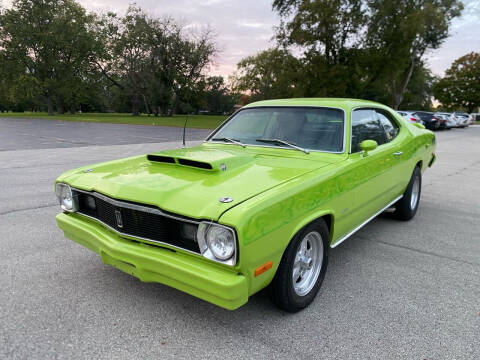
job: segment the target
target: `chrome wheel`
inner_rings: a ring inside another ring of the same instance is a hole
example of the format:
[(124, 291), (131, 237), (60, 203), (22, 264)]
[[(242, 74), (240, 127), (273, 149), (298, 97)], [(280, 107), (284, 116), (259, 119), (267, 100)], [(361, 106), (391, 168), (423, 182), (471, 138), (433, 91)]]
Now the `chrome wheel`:
[(303, 238), (298, 248), (293, 265), (292, 277), (294, 290), (298, 296), (306, 296), (312, 289), (314, 287), (320, 273), (322, 267), (324, 250), (322, 237), (318, 232), (312, 231)]
[(418, 176), (416, 176), (413, 184), (411, 193), (410, 206), (413, 211), (416, 207), (418, 202), (420, 190), (420, 180)]

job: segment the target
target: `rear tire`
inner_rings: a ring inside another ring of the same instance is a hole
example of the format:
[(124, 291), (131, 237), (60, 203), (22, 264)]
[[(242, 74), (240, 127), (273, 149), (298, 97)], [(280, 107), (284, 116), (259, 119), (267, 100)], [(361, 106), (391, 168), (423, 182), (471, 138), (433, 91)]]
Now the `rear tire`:
[(411, 178), (406, 190), (402, 198), (396, 203), (395, 208), (395, 216), (399, 219), (405, 221), (412, 219), (415, 215), (417, 211), (419, 204), (421, 192), (422, 176), (420, 168), (417, 166), (414, 171)]
[(271, 300), (281, 309), (293, 313), (298, 311), (308, 306), (314, 299), (320, 288), (324, 278), (328, 262), (329, 236), (329, 231), (324, 219), (318, 219), (300, 230), (293, 238), (284, 253), (280, 264), (269, 288), (269, 293)]

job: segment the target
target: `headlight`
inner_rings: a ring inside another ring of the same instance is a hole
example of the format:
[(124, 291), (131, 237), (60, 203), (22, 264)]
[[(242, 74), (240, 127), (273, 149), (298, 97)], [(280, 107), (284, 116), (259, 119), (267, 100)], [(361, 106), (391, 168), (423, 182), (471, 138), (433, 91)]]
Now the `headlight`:
[(57, 183), (56, 186), (56, 192), (57, 198), (61, 206), (62, 210), (70, 212), (76, 211), (76, 202), (72, 194), (72, 192), (70, 186), (62, 183)]
[(236, 261), (236, 239), (234, 230), (228, 227), (213, 223), (203, 222), (198, 226), (197, 238), (202, 255), (210, 259), (230, 265), (234, 265)]
[(212, 252), (216, 258), (223, 260), (227, 260), (233, 255), (235, 246), (234, 243), (234, 237), (231, 231), (226, 228), (222, 227), (215, 226), (211, 226), (206, 233), (206, 241), (209, 248)]

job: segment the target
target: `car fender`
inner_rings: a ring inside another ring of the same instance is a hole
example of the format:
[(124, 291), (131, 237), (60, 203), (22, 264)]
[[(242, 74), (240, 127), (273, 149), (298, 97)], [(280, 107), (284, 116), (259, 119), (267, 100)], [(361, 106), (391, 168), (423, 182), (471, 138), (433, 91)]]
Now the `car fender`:
[[(329, 229), (329, 233), (330, 239), (329, 237), (328, 242), (331, 246), (332, 239), (332, 235), (334, 231), (334, 227), (335, 219), (334, 211), (331, 209), (321, 209), (300, 220), (293, 229), (292, 233), (290, 235), (290, 242), (297, 233), (302, 229), (313, 222), (321, 218), (328, 217), (327, 226)], [(286, 246), (284, 250), (285, 252)], [(287, 245), (288, 246), (289, 242)]]
[[(331, 216), (332, 224), (330, 231), (333, 231), (335, 212), (330, 206), (330, 199), (315, 206), (311, 202), (311, 197), (306, 196), (308, 187), (306, 179), (319, 176), (311, 173), (292, 180), (253, 198), (225, 212), (219, 219), (222, 224), (235, 227), (239, 236), (239, 272), (246, 276), (249, 283), (250, 295), (269, 284), (273, 278), (287, 246), (298, 231), (313, 221), (323, 216)], [(258, 277), (254, 276), (255, 269), (269, 262), (273, 262), (271, 269)], [(334, 180), (330, 179), (324, 188), (328, 194), (333, 194), (337, 191)], [(327, 172), (322, 174), (328, 179), (332, 175)]]

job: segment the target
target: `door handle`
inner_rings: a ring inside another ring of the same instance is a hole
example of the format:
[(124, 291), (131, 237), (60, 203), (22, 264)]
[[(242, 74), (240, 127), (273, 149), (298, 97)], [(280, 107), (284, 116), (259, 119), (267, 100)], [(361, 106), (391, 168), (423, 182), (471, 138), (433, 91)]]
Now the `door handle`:
[(395, 156), (399, 156), (403, 154), (403, 152), (402, 151), (398, 151), (392, 154)]

